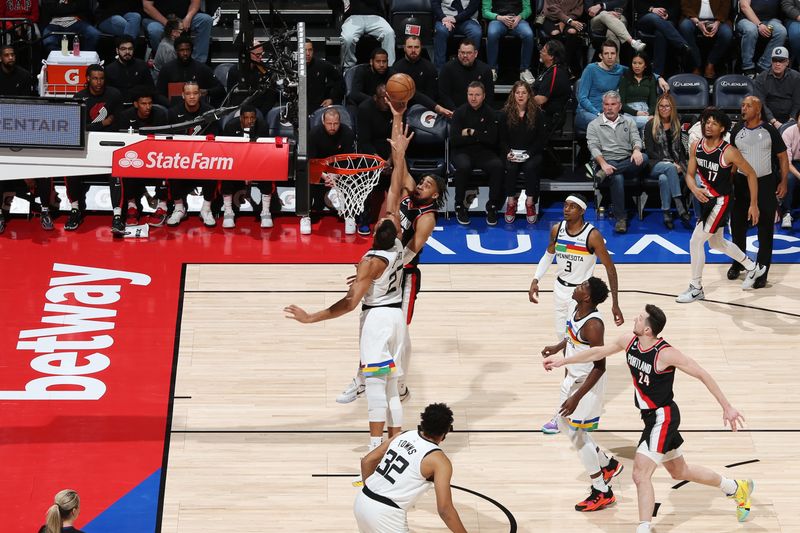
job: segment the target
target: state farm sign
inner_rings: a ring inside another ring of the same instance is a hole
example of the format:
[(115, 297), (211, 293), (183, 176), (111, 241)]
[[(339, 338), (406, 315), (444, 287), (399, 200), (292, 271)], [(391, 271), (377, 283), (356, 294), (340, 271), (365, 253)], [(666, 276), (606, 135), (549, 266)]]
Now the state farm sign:
[(288, 176), (288, 144), (279, 139), (274, 142), (235, 142), (212, 140), (174, 140), (151, 138), (116, 150), (113, 155), (112, 175), (116, 177), (128, 177), (186, 179), (259, 180), (284, 181)]

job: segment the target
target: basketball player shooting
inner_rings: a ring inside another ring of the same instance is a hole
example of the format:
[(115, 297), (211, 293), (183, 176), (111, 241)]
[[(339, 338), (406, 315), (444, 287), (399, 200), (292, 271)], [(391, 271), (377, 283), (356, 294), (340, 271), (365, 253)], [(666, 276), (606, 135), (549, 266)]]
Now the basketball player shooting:
[[(382, 443), (384, 425), (388, 425), (389, 437), (399, 434), (402, 422), (402, 408), (398, 391), (398, 378), (403, 374), (402, 357), (404, 353), (404, 342), (408, 337), (402, 306), (403, 245), (397, 237), (400, 230), (400, 221), (398, 217), (400, 194), (399, 182), (393, 179), (387, 196), (387, 214), (376, 225), (372, 249), (367, 252), (357, 266), (356, 277), (345, 296), (328, 308), (314, 313), (309, 313), (294, 304), (284, 308), (286, 317), (304, 323), (312, 323), (339, 317), (353, 310), (362, 302), (362, 310), (360, 318), (360, 359), (359, 372), (365, 379), (370, 435), (370, 451)], [(396, 169), (398, 152), (403, 153), (414, 134), (401, 131), (391, 139)]]
[(677, 369), (702, 382), (722, 408), (723, 422), (735, 431), (743, 424), (744, 418), (730, 403), (712, 376), (693, 359), (676, 349), (659, 336), (666, 323), (666, 315), (656, 305), (647, 305), (634, 321), (633, 336), (626, 334), (604, 346), (593, 347), (565, 358), (558, 354), (550, 355), (542, 361), (547, 371), (561, 366), (586, 363), (597, 361), (619, 352), (624, 352), (629, 370), (633, 379), (635, 404), (640, 410), (644, 426), (635, 455), (633, 478), (637, 488), (639, 519), (638, 533), (650, 532), (655, 500), (652, 477), (658, 465), (663, 465), (674, 480), (686, 480), (718, 488), (727, 496), (736, 501), (737, 520), (742, 523), (750, 513), (750, 497), (754, 488), (754, 481), (746, 479), (734, 480), (720, 475), (705, 467), (688, 464), (681, 453), (683, 438), (679, 432), (680, 412), (674, 400), (673, 385)]
[[(398, 216), (401, 229), (401, 240), (404, 246), (403, 255), (403, 309), (407, 324), (411, 323), (416, 297), (420, 287), (419, 255), (434, 230), (436, 222), (436, 214), (445, 196), (446, 184), (443, 178), (432, 174), (424, 175), (418, 184), (409, 173), (405, 156), (411, 136), (407, 135), (407, 125), (404, 130), (403, 117), (407, 103), (388, 98), (393, 117), (392, 138), (392, 152), (393, 166), (390, 189), (399, 191), (399, 210), (392, 211)], [(359, 372), (349, 385), (335, 400), (339, 403), (345, 404), (352, 402), (366, 390), (363, 376)], [(410, 338), (406, 338), (404, 345), (406, 351), (403, 356), (403, 373), (399, 381), (400, 399), (405, 400), (410, 392), (406, 385), (411, 355), (411, 345)], [(387, 198), (387, 212), (391, 210), (390, 204)]]

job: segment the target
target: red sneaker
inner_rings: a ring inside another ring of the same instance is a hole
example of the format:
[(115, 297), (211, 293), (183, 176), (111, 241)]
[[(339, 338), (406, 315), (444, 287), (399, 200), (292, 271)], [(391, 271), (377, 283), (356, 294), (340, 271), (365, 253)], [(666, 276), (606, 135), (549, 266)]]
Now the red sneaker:
[(167, 217), (167, 212), (162, 208), (158, 208), (148, 217), (148, 224), (153, 227), (161, 227), (165, 224)]
[(526, 219), (529, 224), (536, 224), (538, 217), (536, 211), (535, 205), (526, 201)]
[(518, 202), (516, 198), (508, 198), (504, 218), (506, 223), (513, 223), (515, 220)]
[(138, 225), (139, 219), (139, 215), (137, 207), (129, 207), (127, 211), (126, 222), (125, 222), (127, 226), (131, 226)]
[(613, 458), (611, 458), (608, 466), (602, 468), (602, 473), (604, 481), (608, 485), (612, 478), (618, 476), (623, 470), (623, 465)]
[(616, 499), (610, 487), (606, 493), (602, 492), (592, 487), (589, 497), (575, 505), (575, 510), (581, 512), (591, 512), (601, 510), (615, 503)]

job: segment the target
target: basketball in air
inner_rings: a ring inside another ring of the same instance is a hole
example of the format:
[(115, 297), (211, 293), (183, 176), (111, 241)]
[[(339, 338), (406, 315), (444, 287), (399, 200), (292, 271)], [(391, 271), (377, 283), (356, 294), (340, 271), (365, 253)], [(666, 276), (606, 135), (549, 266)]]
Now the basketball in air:
[(386, 91), (390, 101), (406, 103), (415, 95), (415, 82), (409, 75), (402, 73), (398, 73), (391, 76), (386, 83)]

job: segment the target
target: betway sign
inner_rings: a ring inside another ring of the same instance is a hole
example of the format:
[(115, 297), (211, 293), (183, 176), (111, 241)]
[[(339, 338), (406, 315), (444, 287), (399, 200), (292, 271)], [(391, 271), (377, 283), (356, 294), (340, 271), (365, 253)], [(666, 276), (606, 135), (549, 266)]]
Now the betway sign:
[(289, 145), (283, 138), (267, 139), (263, 142), (238, 142), (231, 140), (222, 141), (211, 138), (204, 140), (178, 140), (149, 138), (143, 141), (115, 150), (113, 157), (112, 175), (117, 177), (165, 178), (170, 179), (222, 179), (283, 181), (287, 179), (288, 171)]

